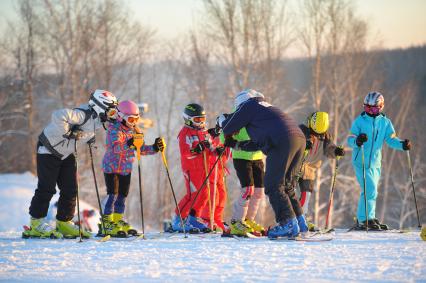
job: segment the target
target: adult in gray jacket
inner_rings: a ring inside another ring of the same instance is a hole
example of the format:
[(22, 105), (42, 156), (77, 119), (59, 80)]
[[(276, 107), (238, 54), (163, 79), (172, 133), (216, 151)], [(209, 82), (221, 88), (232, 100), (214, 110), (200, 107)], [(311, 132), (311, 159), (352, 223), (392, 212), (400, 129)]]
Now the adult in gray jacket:
[[(64, 236), (78, 237), (79, 233), (78, 227), (73, 224), (72, 220), (75, 210), (77, 191), (77, 170), (74, 152), (79, 144), (83, 145), (94, 141), (96, 130), (101, 127), (103, 122), (113, 118), (116, 113), (117, 98), (111, 93), (103, 90), (96, 90), (91, 94), (89, 102), (73, 109), (62, 109), (54, 111), (50, 122), (44, 129), (40, 135), (37, 147), (37, 166), (38, 184), (29, 209), (29, 213), (31, 217), (30, 229), (24, 232), (23, 237), (51, 237), (60, 238)], [(56, 184), (60, 190), (56, 218), (56, 230), (45, 220), (48, 210), (50, 200), (56, 192)], [(90, 237), (90, 233), (84, 231), (83, 236)]]

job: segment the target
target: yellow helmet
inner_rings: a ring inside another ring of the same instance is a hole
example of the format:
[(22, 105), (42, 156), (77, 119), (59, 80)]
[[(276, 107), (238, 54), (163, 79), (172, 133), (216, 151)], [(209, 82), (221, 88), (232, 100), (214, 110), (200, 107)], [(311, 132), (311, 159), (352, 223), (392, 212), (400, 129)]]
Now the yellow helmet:
[(328, 114), (327, 112), (323, 112), (317, 111), (319, 112), (314, 112), (308, 119), (308, 124), (309, 128), (313, 130), (315, 133), (319, 134), (323, 134), (328, 130), (329, 126), (329, 121)]

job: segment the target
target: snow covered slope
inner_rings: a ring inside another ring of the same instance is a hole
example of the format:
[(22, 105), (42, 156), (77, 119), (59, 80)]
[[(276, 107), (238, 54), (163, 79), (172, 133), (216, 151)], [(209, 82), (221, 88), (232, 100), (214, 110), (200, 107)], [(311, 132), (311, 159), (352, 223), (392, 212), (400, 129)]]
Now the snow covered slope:
[(63, 281), (72, 282), (98, 282), (98, 280), (112, 282), (192, 282), (196, 281), (215, 282), (219, 281), (236, 282), (275, 282), (294, 281), (298, 282), (359, 281), (426, 282), (426, 263), (424, 255), (426, 251), (426, 242), (421, 241), (417, 233), (371, 233), (357, 232), (345, 233), (340, 229), (332, 242), (312, 243), (289, 241), (284, 242), (270, 241), (266, 239), (248, 239), (239, 241), (232, 238), (221, 238), (217, 235), (194, 236), (184, 239), (182, 235), (176, 235), (170, 238), (141, 240), (115, 239), (102, 243), (92, 239), (79, 244), (76, 240), (22, 240), (16, 232), (0, 232), (0, 280), (29, 282), (30, 281), (42, 282), (46, 281), (55, 282)]
[(0, 175), (0, 191), (2, 198), (0, 205), (0, 281), (11, 282), (136, 282), (216, 282), (220, 281), (233, 282), (322, 282), (337, 281), (342, 282), (359, 281), (382, 282), (426, 282), (426, 243), (420, 239), (419, 232), (401, 233), (375, 233), (355, 232), (345, 233), (344, 229), (338, 230), (333, 241), (327, 242), (297, 242), (293, 241), (279, 242), (266, 239), (244, 239), (239, 241), (232, 238), (222, 238), (216, 234), (194, 236), (184, 239), (182, 235), (174, 235), (168, 238), (160, 238), (154, 233), (148, 235), (148, 240), (115, 239), (102, 243), (90, 239), (78, 244), (76, 240), (25, 240), (21, 238), (21, 226), (28, 222), (28, 206), (37, 181), (31, 174), (13, 175)]

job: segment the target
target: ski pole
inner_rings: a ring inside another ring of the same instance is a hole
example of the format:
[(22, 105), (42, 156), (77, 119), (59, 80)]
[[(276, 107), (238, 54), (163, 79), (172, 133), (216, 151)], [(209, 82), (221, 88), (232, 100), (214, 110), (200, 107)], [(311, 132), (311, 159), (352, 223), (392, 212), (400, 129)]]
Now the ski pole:
[(79, 225), (79, 242), (82, 242), (82, 236), (81, 225), (80, 212), (79, 193), (79, 182), (78, 167), (78, 163), (77, 144), (77, 140), (74, 140), (75, 144), (74, 148), (75, 152), (74, 151), (75, 158), (76, 176), (76, 188), (77, 206), (77, 216)]
[[(208, 181), (211, 174), (225, 151), (222, 151), (219, 155), (212, 167), (208, 173), (205, 179), (199, 189), (198, 189), (193, 201), (192, 202), (189, 211), (191, 212), (196, 201), (200, 193), (205, 186)], [(186, 220), (187, 223), (188, 219), (188, 217)]]
[(169, 182), (173, 197), (180, 220), (183, 229), (184, 235), (184, 237), (186, 238), (189, 236), (187, 236), (183, 220), (182, 216), (181, 211), (178, 205), (175, 193), (171, 179), (169, 172), (168, 164), (164, 151), (166, 146), (164, 142), (164, 147), (161, 151), (163, 164), (164, 164)]
[(337, 155), (336, 160), (335, 168), (333, 176), (332, 185), (330, 193), (328, 206), (327, 213), (325, 229), (328, 229), (329, 227), (329, 221), (331, 209), (333, 201), (334, 191), (336, 183), (336, 178), (338, 170), (338, 165), (340, 157), (338, 156)]
[(138, 166), (139, 188), (140, 203), (141, 213), (142, 234), (144, 239), (145, 239), (144, 225), (143, 204), (143, 200), (142, 196), (143, 194), (142, 190), (141, 173), (141, 163), (140, 159), (141, 155), (141, 147), (143, 146), (144, 142), (144, 135), (141, 133), (135, 133), (133, 136), (134, 141), (133, 143), (136, 148), (137, 152)]
[(412, 167), (410, 155), (409, 150), (407, 150), (407, 156), (409, 168), (411, 181), (412, 189), (415, 203), (416, 213), (417, 213), (418, 227), (421, 228), (421, 225), (419, 213), (418, 209), (416, 196), (415, 192), (414, 181)]
[[(105, 225), (104, 220), (104, 216), (102, 207), (100, 199), (98, 187), (97, 180), (95, 172), (93, 157), (92, 148), (92, 143), (89, 143), (89, 150), (91, 165), (92, 172), (95, 186), (96, 193), (99, 209), (99, 211), (101, 216), (101, 220), (102, 230), (104, 232), (104, 236), (101, 240), (101, 241), (105, 241), (109, 239), (110, 237), (110, 235), (106, 235)], [(101, 234), (103, 233), (98, 233)]]
[(362, 159), (363, 177), (363, 184), (364, 202), (365, 207), (366, 225), (366, 231), (368, 234), (368, 209), (367, 205), (366, 188), (366, 174), (365, 161), (364, 150), (364, 146), (362, 143), (361, 147), (362, 155)]
[[(210, 182), (207, 182), (208, 197), (209, 215), (209, 226), (212, 231), (213, 229), (213, 225), (212, 212), (212, 208), (211, 191)], [(203, 153), (204, 166), (206, 177), (208, 173), (208, 171), (207, 158), (206, 153), (204, 150)]]

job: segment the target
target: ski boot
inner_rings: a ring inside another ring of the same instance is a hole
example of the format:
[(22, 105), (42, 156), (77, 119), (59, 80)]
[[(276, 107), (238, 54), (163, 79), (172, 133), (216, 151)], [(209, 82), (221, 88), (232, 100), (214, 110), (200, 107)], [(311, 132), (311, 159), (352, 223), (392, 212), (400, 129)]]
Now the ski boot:
[(305, 215), (301, 215), (297, 217), (298, 226), (299, 226), (300, 233), (305, 234), (307, 234), (309, 231), (308, 223), (307, 222), (304, 216)]
[(197, 217), (190, 215), (189, 214), (187, 221), (192, 227), (197, 228), (203, 233), (209, 233), (213, 231), (199, 219)]
[(265, 236), (266, 234), (264, 227), (253, 220), (246, 219), (244, 223), (244, 224), (250, 228), (251, 228), (252, 232), (251, 233), (257, 236)]
[[(127, 237), (127, 233), (119, 226), (113, 221), (113, 216), (110, 214), (102, 216), (104, 217), (100, 220), (103, 222), (98, 224), (99, 230), (97, 237), (98, 236), (104, 236), (109, 235), (112, 237), (125, 238)], [(104, 225), (105, 231), (103, 228)]]
[[(56, 220), (56, 227), (58, 231), (62, 234), (63, 234), (64, 238), (75, 238), (80, 236), (79, 231), (79, 226), (75, 225), (72, 221), (64, 221)], [(86, 229), (81, 228), (82, 237), (85, 238), (90, 238), (93, 236), (88, 232), (84, 230)]]
[(63, 238), (63, 235), (50, 225), (46, 222), (45, 218), (33, 218), (31, 217), (29, 229), (24, 231), (22, 234), (23, 239), (24, 238), (46, 238), (59, 239)]
[[(176, 232), (183, 233), (184, 231), (181, 224), (180, 217), (176, 216), (175, 215), (172, 219), (171, 226), (171, 231), (165, 231), (168, 232)], [(187, 232), (191, 234), (195, 234), (200, 233), (200, 230), (199, 229), (194, 227), (185, 219), (183, 219), (184, 226), (185, 228), (185, 232)]]
[(426, 241), (426, 227), (422, 227), (421, 231), (420, 236), (423, 241)]
[(389, 226), (385, 224), (379, 222), (379, 220), (375, 218), (376, 219), (371, 220), (376, 224), (379, 225), (379, 226), (381, 230), (389, 230)]
[(299, 231), (298, 219), (294, 218), (285, 223), (281, 223), (270, 229), (269, 229), (268, 233), (268, 237), (270, 238), (274, 238), (283, 237), (293, 238), (298, 236), (300, 229)]
[(129, 235), (133, 235), (134, 236), (138, 235), (138, 233), (136, 229), (135, 229), (129, 224), (125, 221), (123, 219), (123, 214), (119, 213), (113, 213), (112, 216), (113, 222)]
[(230, 234), (233, 235), (241, 237), (247, 237), (249, 233), (253, 232), (252, 228), (251, 228), (243, 222), (244, 221), (232, 219), (231, 221), (230, 230)]
[(308, 226), (308, 230), (311, 232), (316, 232), (320, 231), (316, 226), (315, 224), (309, 221), (307, 221)]
[[(368, 222), (368, 230), (382, 231), (380, 230), (382, 230), (378, 224), (372, 219), (369, 219)], [(354, 228), (354, 230), (366, 230), (367, 228), (367, 220), (361, 223), (357, 220), (356, 219), (356, 224)]]

